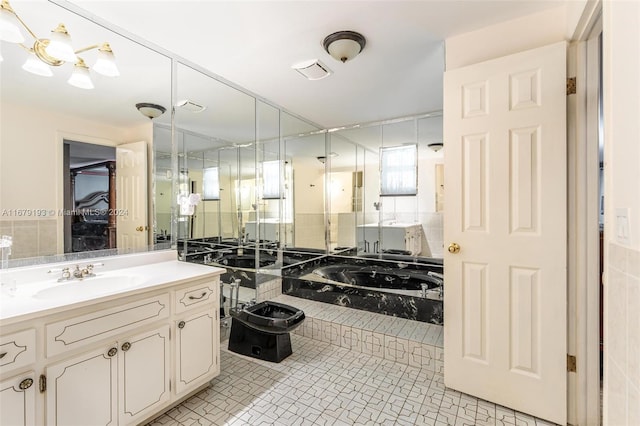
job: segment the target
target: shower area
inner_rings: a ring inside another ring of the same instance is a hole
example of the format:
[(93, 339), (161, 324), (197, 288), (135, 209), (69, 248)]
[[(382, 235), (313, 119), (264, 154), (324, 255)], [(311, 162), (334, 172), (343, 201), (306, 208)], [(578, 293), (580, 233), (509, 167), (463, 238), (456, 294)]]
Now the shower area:
[(201, 107), (198, 111), (176, 107), (174, 129), (157, 123), (154, 127), (154, 232), (156, 243), (175, 244), (182, 260), (226, 268), (222, 278), (222, 316), (227, 317), (231, 308), (284, 295), (433, 324), (443, 324), (443, 193), (442, 112), (327, 130), (233, 88), (181, 63), (177, 65), (178, 97)]

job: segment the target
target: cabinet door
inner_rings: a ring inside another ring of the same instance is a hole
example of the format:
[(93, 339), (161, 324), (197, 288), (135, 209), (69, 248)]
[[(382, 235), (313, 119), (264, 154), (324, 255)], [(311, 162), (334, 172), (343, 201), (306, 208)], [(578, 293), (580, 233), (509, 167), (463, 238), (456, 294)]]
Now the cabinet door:
[(120, 424), (131, 424), (136, 419), (148, 415), (159, 405), (169, 400), (170, 396), (169, 384), (170, 366), (169, 325), (165, 325), (157, 329), (119, 341), (119, 390)]
[(177, 322), (176, 335), (176, 394), (191, 389), (203, 384), (218, 372), (219, 333), (217, 311), (213, 310), (198, 313)]
[(383, 249), (403, 250), (407, 250), (407, 243), (406, 228), (400, 227), (396, 227), (386, 226), (382, 228), (382, 241)]
[(31, 425), (35, 424), (35, 402), (36, 394), (35, 375), (33, 371), (28, 373), (0, 382), (0, 425), (23, 426)]
[(46, 418), (49, 425), (81, 426), (92, 425), (114, 425), (118, 424), (117, 405), (117, 391), (118, 349), (115, 344), (104, 348), (88, 352), (79, 356), (54, 364), (46, 369), (47, 381), (47, 391)]

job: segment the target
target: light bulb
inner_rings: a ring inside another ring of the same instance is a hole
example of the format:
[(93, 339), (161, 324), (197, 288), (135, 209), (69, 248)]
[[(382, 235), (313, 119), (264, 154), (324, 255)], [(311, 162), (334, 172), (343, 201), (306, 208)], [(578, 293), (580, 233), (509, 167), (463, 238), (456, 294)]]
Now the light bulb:
[(95, 63), (92, 69), (96, 72), (102, 75), (110, 77), (115, 77), (120, 75), (120, 74), (115, 62), (115, 57), (111, 48), (108, 43), (104, 43), (100, 49), (99, 49), (97, 58)]
[(2, 0), (0, 7), (0, 40), (1, 40), (13, 43), (21, 43), (25, 41), (24, 35), (21, 33), (19, 22), (12, 8), (6, 0)]
[(42, 76), (49, 77), (53, 75), (51, 68), (46, 64), (40, 60), (33, 56), (29, 56), (24, 64), (23, 63), (22, 69), (31, 73)]
[(78, 59), (71, 45), (71, 38), (64, 25), (65, 24), (59, 24), (57, 28), (51, 32), (51, 37), (48, 45), (46, 48), (46, 53), (54, 58), (64, 61), (75, 63)]
[(89, 69), (86, 65), (82, 59), (78, 58), (78, 62), (74, 65), (74, 70), (68, 81), (69, 84), (76, 87), (84, 89), (93, 89), (94, 87), (89, 74)]

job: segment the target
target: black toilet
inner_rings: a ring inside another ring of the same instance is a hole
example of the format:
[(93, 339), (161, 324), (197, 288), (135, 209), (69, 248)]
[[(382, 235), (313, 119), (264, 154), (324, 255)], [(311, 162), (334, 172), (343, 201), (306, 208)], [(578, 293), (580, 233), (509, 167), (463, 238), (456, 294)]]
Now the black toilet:
[(243, 309), (234, 308), (230, 310), (232, 322), (228, 348), (232, 352), (272, 362), (280, 362), (292, 353), (290, 333), (304, 321), (305, 317), (304, 312), (291, 306), (272, 301), (265, 301)]

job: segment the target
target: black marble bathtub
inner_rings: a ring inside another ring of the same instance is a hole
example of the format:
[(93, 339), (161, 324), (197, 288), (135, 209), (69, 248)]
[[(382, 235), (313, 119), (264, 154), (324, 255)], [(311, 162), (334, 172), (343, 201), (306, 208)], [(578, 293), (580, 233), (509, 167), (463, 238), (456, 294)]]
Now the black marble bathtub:
[[(443, 273), (442, 260), (394, 254), (380, 254), (353, 256), (353, 251), (348, 248), (341, 249), (339, 254), (327, 254), (322, 250), (299, 248), (289, 248), (279, 251), (270, 243), (239, 244), (235, 241), (212, 239), (188, 240), (183, 249), (179, 243), (179, 248), (187, 261), (223, 267), (227, 270), (221, 277), (222, 282), (229, 283), (239, 279), (242, 287), (254, 288), (262, 283), (281, 277), (284, 294), (408, 319), (439, 324), (443, 324), (443, 306), (438, 278), (431, 276), (429, 272)], [(256, 265), (256, 253), (260, 255)]]
[(443, 266), (441, 261), (433, 259), (394, 255), (393, 259), (376, 257), (359, 257), (329, 256), (299, 264), (283, 269), (283, 293), (293, 296), (414, 320), (438, 324), (443, 324), (443, 309), (441, 280), (437, 277), (429, 275), (429, 272), (443, 273)]

